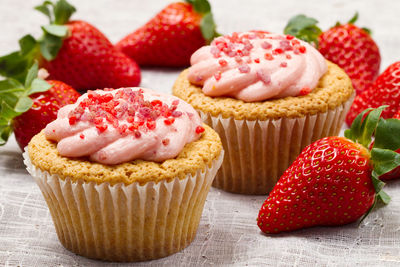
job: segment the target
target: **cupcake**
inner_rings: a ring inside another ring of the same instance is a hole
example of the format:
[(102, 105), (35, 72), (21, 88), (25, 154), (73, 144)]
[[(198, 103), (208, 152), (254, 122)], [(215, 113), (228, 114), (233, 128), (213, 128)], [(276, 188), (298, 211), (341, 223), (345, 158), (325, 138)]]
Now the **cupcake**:
[(203, 46), (191, 56), (191, 67), (180, 74), (173, 87), (173, 94), (191, 104), (201, 115), (204, 122), (216, 130), (221, 138), (225, 152), (224, 161), (212, 185), (230, 192), (245, 194), (268, 194), (279, 178), (304, 147), (322, 137), (338, 134), (354, 97), (351, 81), (342, 69), (327, 60), (312, 46), (289, 35), (280, 35), (256, 31), (218, 37), (208, 46)]
[(58, 118), (32, 139), (24, 155), (26, 167), (39, 186), (47, 203), (60, 241), (65, 248), (80, 255), (91, 258), (112, 261), (141, 261), (164, 257), (181, 250), (190, 244), (195, 236), (207, 194), (217, 171), (222, 163), (223, 153), (221, 141), (215, 131), (201, 122), (199, 115), (190, 105), (175, 97), (140, 88), (124, 88), (111, 91), (90, 91), (79, 98), (77, 103), (60, 108)]

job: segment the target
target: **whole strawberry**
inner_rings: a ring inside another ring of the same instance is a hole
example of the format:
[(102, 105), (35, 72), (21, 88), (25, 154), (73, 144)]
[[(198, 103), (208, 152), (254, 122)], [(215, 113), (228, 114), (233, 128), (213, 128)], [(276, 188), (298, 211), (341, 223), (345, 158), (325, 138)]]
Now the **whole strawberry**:
[(362, 111), (367, 108), (374, 108), (378, 107), (382, 105), (390, 105), (382, 113), (382, 118), (392, 118), (395, 113), (396, 113), (400, 106), (400, 61), (398, 61), (389, 66), (376, 80), (369, 88), (360, 94), (356, 96), (352, 105), (346, 117), (346, 122), (349, 126), (353, 122), (354, 118)]
[(116, 88), (128, 86), (137, 86), (140, 82), (140, 70), (137, 64), (131, 59), (115, 48), (109, 40), (96, 28), (90, 24), (84, 21), (70, 21), (69, 19), (76, 9), (64, 0), (59, 0), (55, 3), (46, 0), (41, 6), (37, 6), (36, 9), (48, 16), (50, 20), (50, 24), (42, 27), (44, 33), (40, 39), (36, 40), (30, 35), (24, 36), (20, 41), (21, 50), (0, 58), (0, 74), (6, 77), (10, 77), (20, 79), (25, 76), (27, 67), (31, 65), (34, 60), (38, 60), (41, 67), (47, 69), (50, 75), (49, 79), (60, 80), (79, 90), (93, 89), (110, 87), (111, 88)]
[[(378, 198), (385, 203), (389, 203), (390, 197), (381, 190), (384, 184), (377, 178), (400, 165), (400, 155), (387, 147), (388, 143), (382, 140), (382, 148), (373, 148), (371, 152), (367, 148), (371, 141), (371, 136), (376, 130), (378, 139), (378, 132), (388, 132), (393, 125), (400, 128), (400, 121), (387, 121), (379, 119), (382, 107), (370, 112), (362, 122), (365, 112), (356, 119), (350, 130), (346, 131), (346, 137), (327, 137), (317, 141), (306, 147), (290, 167), (286, 170), (261, 208), (258, 217), (258, 225), (262, 231), (269, 234), (320, 225), (325, 226), (332, 226), (341, 225), (353, 222), (369, 212)], [(400, 140), (400, 135), (392, 138)]]
[(321, 33), (321, 30), (316, 26), (317, 20), (300, 15), (291, 19), (288, 25), (285, 29), (285, 33), (292, 34), (299, 38), (309, 42), (313, 42), (318, 48), (321, 54), (327, 59), (335, 63), (345, 70), (351, 79), (357, 94), (359, 94), (368, 88), (375, 80), (379, 73), (381, 58), (378, 47), (372, 38), (368, 29), (358, 27), (354, 24), (358, 17), (357, 13), (350, 21), (345, 24), (338, 23), (333, 27), (326, 31)]
[(24, 85), (10, 78), (4, 81), (0, 82), (1, 85), (9, 87), (7, 92), (0, 92), (1, 109), (0, 122), (0, 145), (4, 145), (7, 141), (10, 134), (14, 132), (15, 137), (18, 144), (22, 150), (26, 147), (32, 137), (38, 133), (50, 122), (57, 118), (57, 112), (62, 106), (73, 103), (77, 100), (80, 94), (70, 86), (62, 82), (54, 80), (45, 81), (41, 79), (37, 78), (37, 63), (29, 71)]
[(190, 57), (196, 50), (212, 40), (217, 34), (216, 32), (210, 5), (207, 0), (188, 0), (184, 2), (171, 3), (143, 26), (132, 33), (128, 35), (116, 44), (117, 48), (124, 53), (135, 60), (139, 65), (154, 66), (183, 67), (190, 64)]

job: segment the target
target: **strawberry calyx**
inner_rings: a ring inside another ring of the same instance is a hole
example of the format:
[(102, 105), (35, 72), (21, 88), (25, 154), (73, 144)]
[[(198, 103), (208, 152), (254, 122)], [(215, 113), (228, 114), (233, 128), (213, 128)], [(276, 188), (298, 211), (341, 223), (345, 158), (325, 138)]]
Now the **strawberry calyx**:
[(322, 31), (317, 25), (318, 21), (314, 18), (308, 17), (302, 14), (300, 14), (291, 18), (287, 24), (284, 29), (284, 33), (294, 36), (299, 39), (303, 40), (317, 47), (319, 43), (318, 38)]
[(36, 61), (27, 72), (27, 74), (23, 83), (15, 79), (10, 78), (0, 81), (0, 146), (5, 144), (12, 132), (12, 123), (13, 119), (27, 111), (32, 107), (33, 101), (29, 96), (35, 93), (44, 92), (50, 89), (53, 86), (43, 80), (37, 77), (38, 71), (38, 64)]
[[(357, 11), (354, 15), (346, 24), (353, 25), (354, 25), (357, 20), (358, 20), (359, 14)], [(371, 35), (371, 30), (365, 27), (360, 28), (367, 33), (369, 34), (367, 35)], [(341, 24), (339, 21), (331, 28), (333, 28), (337, 27), (342, 26), (342, 22)]]
[[(386, 119), (381, 118), (381, 113), (387, 106), (382, 106), (375, 109), (369, 108), (360, 113), (354, 120), (350, 128), (345, 131), (345, 137), (355, 142), (360, 144), (370, 151), (371, 159), (370, 157), (373, 167), (371, 177), (376, 193), (375, 203), (378, 199), (385, 204), (389, 203), (390, 197), (381, 189), (384, 187), (385, 183), (380, 180), (379, 177), (391, 171), (400, 165), (400, 154), (395, 151), (400, 148), (400, 137), (398, 134), (400, 131), (400, 120), (394, 119)], [(371, 151), (369, 148), (372, 142), (372, 136), (376, 136)]]
[(41, 27), (43, 31), (43, 35), (39, 39), (35, 39), (32, 35), (28, 34), (22, 37), (19, 41), (20, 49), (4, 56), (0, 57), (0, 75), (18, 80), (19, 82), (23, 83), (30, 67), (31, 67), (35, 60), (40, 60), (43, 58), (49, 61), (56, 57), (63, 43), (63, 39), (68, 36), (68, 27), (63, 24), (68, 23), (70, 16), (77, 10), (65, 0), (59, 0), (56, 2), (46, 1), (41, 5), (35, 7), (35, 9), (44, 14), (49, 18), (50, 24)]
[[(318, 37), (322, 34), (322, 30), (317, 26), (318, 20), (311, 17), (308, 17), (302, 14), (294, 16), (290, 19), (288, 23), (284, 29), (284, 33), (292, 35), (299, 39), (303, 40), (313, 45), (318, 49), (319, 42)], [(355, 14), (346, 24), (354, 25), (357, 20), (359, 15), (357, 11)], [(371, 30), (367, 28), (362, 28), (366, 33), (371, 34)], [(341, 22), (337, 22), (332, 28), (342, 26)]]
[(216, 31), (216, 25), (211, 10), (211, 6), (208, 0), (185, 0), (185, 1), (193, 6), (194, 11), (202, 15), (202, 18), (200, 24), (200, 29), (205, 40), (209, 43), (216, 37), (221, 35)]

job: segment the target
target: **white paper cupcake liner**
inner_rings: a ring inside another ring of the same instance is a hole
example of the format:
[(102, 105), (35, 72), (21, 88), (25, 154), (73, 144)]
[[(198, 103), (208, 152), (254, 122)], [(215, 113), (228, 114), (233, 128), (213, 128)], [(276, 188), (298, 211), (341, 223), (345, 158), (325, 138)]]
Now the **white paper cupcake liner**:
[(233, 193), (250, 194), (266, 194), (270, 192), (280, 177), (300, 153), (304, 147), (321, 138), (328, 136), (338, 135), (348, 111), (353, 101), (354, 95), (349, 100), (336, 108), (323, 113), (297, 118), (289, 118), (258, 120), (237, 120), (233, 118), (224, 118), (220, 115), (216, 117), (198, 110), (203, 121), (210, 126), (220, 135), (225, 153), (224, 161), (213, 182), (213, 186)]
[(28, 171), (34, 178), (41, 190), (50, 210), (59, 239), (65, 248), (77, 254), (91, 258), (112, 261), (141, 261), (164, 257), (179, 251), (189, 245), (195, 236), (207, 194), (217, 171), (221, 165), (224, 151), (214, 162), (204, 170), (197, 170), (195, 175), (188, 174), (184, 179), (175, 178), (172, 182), (161, 181), (157, 183), (151, 182), (141, 185), (136, 182), (127, 186), (121, 183), (112, 186), (108, 183), (97, 184), (93, 182), (86, 183), (81, 180), (73, 183), (70, 178), (60, 179), (58, 175), (52, 175), (45, 171), (42, 171), (31, 163), (28, 153), (23, 154), (25, 163)]

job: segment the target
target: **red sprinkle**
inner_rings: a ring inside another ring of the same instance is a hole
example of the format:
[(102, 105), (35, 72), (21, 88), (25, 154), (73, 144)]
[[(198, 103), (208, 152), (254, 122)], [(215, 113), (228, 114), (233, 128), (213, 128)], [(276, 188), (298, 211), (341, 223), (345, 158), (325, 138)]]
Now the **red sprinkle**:
[(82, 140), (83, 139), (85, 138), (84, 134), (81, 133), (79, 136)]
[(118, 130), (120, 134), (124, 134), (128, 128), (129, 127), (125, 124), (121, 125), (118, 127)]
[(140, 132), (136, 130), (134, 133), (134, 134), (136, 138), (140, 138), (141, 137), (141, 133)]
[(287, 54), (286, 57), (287, 59), (291, 59), (293, 57), (289, 54)]
[(174, 123), (175, 119), (173, 118), (167, 118), (169, 119), (165, 119), (164, 122), (166, 125), (170, 125)]
[(275, 48), (277, 49), (274, 49), (272, 53), (275, 55), (280, 54), (284, 53), (282, 52), (284, 51), (280, 48)]
[(166, 146), (170, 143), (170, 139), (166, 138), (167, 139), (163, 139), (162, 142), (163, 145)]
[(70, 125), (74, 125), (76, 123), (77, 119), (75, 116), (71, 116), (70, 118), (69, 116), (69, 123)]
[(300, 90), (300, 94), (301, 96), (308, 95), (311, 91), (312, 90), (308, 87), (305, 87)]
[(147, 120), (146, 125), (149, 130), (154, 130), (156, 127), (156, 123), (153, 121), (148, 121)]
[(289, 40), (295, 39), (294, 38), (294, 36), (290, 35), (286, 35), (286, 39)]
[(94, 123), (97, 124), (101, 124), (103, 122), (103, 118), (101, 117), (95, 117), (94, 119)]
[(159, 100), (153, 100), (152, 102), (151, 100), (151, 105), (154, 107), (158, 106), (162, 106), (163, 103)]
[(285, 62), (281, 62), (280, 67), (285, 67), (283, 68), (287, 67), (287, 63)]
[(271, 55), (273, 54), (268, 53), (267, 52), (264, 56), (265, 59), (269, 60), (273, 60), (275, 58)]
[(201, 126), (197, 126), (195, 130), (196, 133), (199, 134), (204, 132), (206, 130)]
[(291, 41), (292, 45), (296, 45), (300, 44), (300, 41), (299, 41), (295, 39), (296, 40), (293, 40)]
[(105, 132), (103, 131), (107, 130), (108, 126), (105, 124), (98, 124), (100, 125), (96, 125), (96, 127), (100, 133)]
[(228, 62), (226, 60), (222, 59), (220, 59), (219, 62), (220, 66), (222, 66), (223, 67), (228, 65)]
[(130, 123), (134, 122), (134, 117), (130, 116), (127, 117), (127, 122)]
[(260, 59), (259, 58), (255, 58), (257, 59), (254, 59), (255, 64), (256, 63), (260, 63)]
[(306, 51), (306, 47), (305, 46), (301, 46), (300, 45), (299, 50), (301, 53), (305, 53)]
[(218, 72), (214, 74), (214, 79), (215, 77), (216, 81), (219, 81), (221, 78), (221, 74), (222, 76), (221, 72)]

